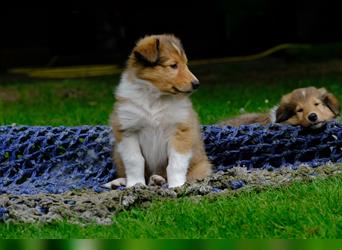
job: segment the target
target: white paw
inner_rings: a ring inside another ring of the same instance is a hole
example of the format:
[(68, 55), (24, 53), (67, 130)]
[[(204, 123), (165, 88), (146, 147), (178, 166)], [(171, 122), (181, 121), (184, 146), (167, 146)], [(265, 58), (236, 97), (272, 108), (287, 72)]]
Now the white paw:
[(158, 175), (154, 174), (156, 175), (152, 175), (149, 179), (149, 181), (148, 185), (153, 186), (161, 186), (166, 183), (165, 177), (164, 179), (162, 176)]
[(168, 183), (168, 187), (171, 188), (179, 187), (185, 184), (185, 181), (172, 181)]
[(139, 183), (145, 185), (146, 185), (145, 179), (137, 179), (127, 178), (126, 186), (129, 187), (131, 187)]
[(114, 180), (103, 185), (103, 187), (111, 189), (122, 186), (126, 186), (126, 178), (118, 178)]
[(186, 181), (186, 171), (179, 171), (179, 168), (167, 168), (167, 174), (168, 186), (171, 188), (182, 186)]

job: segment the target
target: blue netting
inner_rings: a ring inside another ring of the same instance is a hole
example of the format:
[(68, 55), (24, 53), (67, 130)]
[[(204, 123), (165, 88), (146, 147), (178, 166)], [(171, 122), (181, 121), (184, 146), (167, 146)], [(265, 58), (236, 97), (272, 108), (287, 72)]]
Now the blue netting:
[[(8, 126), (0, 126), (0, 193), (28, 194), (41, 193), (61, 193), (76, 188), (92, 188), (101, 192), (101, 185), (115, 178), (116, 173), (111, 158), (111, 152), (114, 141), (111, 135), (111, 128), (104, 126), (53, 127)], [(274, 124), (268, 126), (250, 125), (235, 128), (231, 127), (203, 126), (203, 137), (207, 153), (214, 166), (215, 171), (228, 169), (237, 165), (244, 166), (251, 170), (256, 168), (271, 169), (282, 167), (289, 167), (294, 168), (303, 163), (313, 167), (329, 162), (342, 162), (342, 123), (331, 122), (322, 130), (308, 131), (301, 128)]]
[(203, 129), (204, 140), (208, 157), (215, 166), (215, 170), (223, 170), (238, 165), (246, 167), (249, 169), (259, 168), (272, 170), (281, 167), (289, 167), (295, 169), (301, 164), (306, 164), (312, 167), (316, 167), (328, 162), (342, 162), (342, 123), (336, 122), (331, 122), (324, 128), (316, 130), (312, 130), (304, 129), (299, 126), (289, 126), (276, 124), (272, 124), (267, 126), (253, 125), (245, 125), (238, 128), (230, 127), (223, 128), (212, 126), (204, 126)]

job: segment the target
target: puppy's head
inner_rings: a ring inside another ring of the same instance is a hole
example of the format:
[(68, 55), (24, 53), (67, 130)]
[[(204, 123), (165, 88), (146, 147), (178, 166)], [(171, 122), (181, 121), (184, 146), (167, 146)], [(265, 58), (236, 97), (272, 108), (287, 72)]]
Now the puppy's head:
[(280, 104), (276, 112), (276, 122), (289, 124), (294, 125), (300, 125), (304, 127), (317, 128), (322, 127), (326, 122), (331, 120), (339, 116), (340, 109), (340, 105), (338, 99), (324, 88), (318, 89), (314, 87), (309, 87), (307, 88), (303, 88), (297, 89), (290, 93), (282, 97)]
[(174, 35), (153, 35), (151, 36), (147, 36), (138, 41), (129, 58), (128, 67), (133, 70), (136, 76), (151, 83), (164, 94), (171, 94), (176, 95), (189, 94), (199, 87), (199, 81), (191, 72), (188, 68), (186, 55), (180, 42)]

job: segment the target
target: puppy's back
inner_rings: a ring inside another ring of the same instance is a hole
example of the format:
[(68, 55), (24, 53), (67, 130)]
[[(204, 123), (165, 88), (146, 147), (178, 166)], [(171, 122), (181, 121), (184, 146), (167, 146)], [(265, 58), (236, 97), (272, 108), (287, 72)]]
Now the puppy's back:
[(271, 120), (268, 113), (248, 113), (250, 114), (245, 114), (240, 116), (225, 120), (219, 123), (220, 126), (225, 126), (227, 125), (237, 127), (241, 125), (246, 125), (256, 123), (263, 125), (269, 124), (271, 121)]

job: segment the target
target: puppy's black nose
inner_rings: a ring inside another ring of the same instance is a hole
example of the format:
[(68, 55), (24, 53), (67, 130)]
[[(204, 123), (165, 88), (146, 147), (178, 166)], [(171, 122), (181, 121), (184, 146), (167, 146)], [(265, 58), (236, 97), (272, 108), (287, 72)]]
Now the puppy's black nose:
[(317, 121), (318, 117), (317, 117), (316, 113), (310, 113), (308, 117), (308, 119), (312, 122), (313, 122)]
[(194, 80), (191, 82), (192, 86), (192, 87), (194, 90), (199, 88), (200, 84), (198, 80)]

